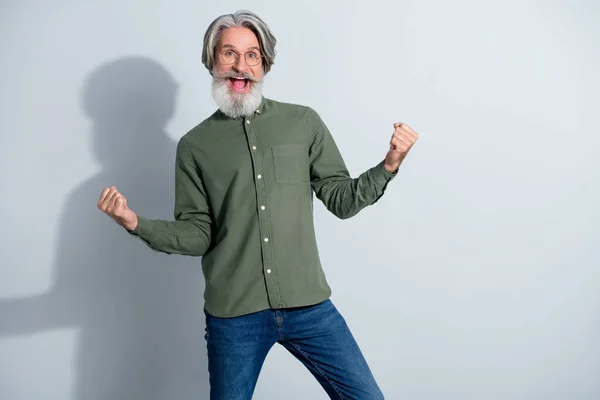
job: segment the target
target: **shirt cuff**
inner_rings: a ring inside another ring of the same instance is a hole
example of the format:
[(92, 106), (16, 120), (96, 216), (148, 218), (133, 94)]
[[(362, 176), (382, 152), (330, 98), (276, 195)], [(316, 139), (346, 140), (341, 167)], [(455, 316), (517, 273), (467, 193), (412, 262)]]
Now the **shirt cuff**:
[(397, 176), (397, 171), (394, 173), (390, 173), (385, 167), (385, 160), (383, 160), (372, 169), (372, 178), (375, 183), (380, 187), (384, 187), (387, 183)]
[(131, 235), (136, 236), (150, 243), (151, 236), (154, 229), (154, 225), (152, 221), (146, 218), (138, 216), (138, 222), (136, 227), (132, 231), (127, 230)]

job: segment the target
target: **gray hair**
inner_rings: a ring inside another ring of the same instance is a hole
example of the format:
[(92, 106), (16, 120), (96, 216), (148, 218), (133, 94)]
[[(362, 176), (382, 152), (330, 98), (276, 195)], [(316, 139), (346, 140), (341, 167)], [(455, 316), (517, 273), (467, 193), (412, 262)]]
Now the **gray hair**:
[(241, 10), (231, 14), (226, 14), (219, 17), (212, 22), (205, 33), (202, 54), (202, 62), (212, 75), (213, 68), (215, 64), (215, 49), (223, 29), (236, 27), (249, 29), (257, 36), (262, 56), (262, 66), (265, 74), (270, 71), (272, 65), (274, 64), (276, 39), (271, 32), (267, 24), (256, 15), (249, 11)]

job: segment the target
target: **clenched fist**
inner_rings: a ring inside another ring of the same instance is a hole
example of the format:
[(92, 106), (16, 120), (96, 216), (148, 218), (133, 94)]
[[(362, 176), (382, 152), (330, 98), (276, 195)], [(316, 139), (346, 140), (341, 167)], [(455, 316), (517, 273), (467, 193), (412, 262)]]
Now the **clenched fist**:
[(104, 189), (97, 204), (98, 208), (101, 210), (126, 229), (131, 231), (137, 226), (138, 220), (136, 213), (127, 206), (126, 198), (114, 187)]
[(386, 155), (385, 160), (385, 167), (389, 172), (394, 173), (398, 168), (418, 138), (418, 134), (406, 124), (402, 123), (394, 123), (395, 130), (390, 141), (390, 149)]

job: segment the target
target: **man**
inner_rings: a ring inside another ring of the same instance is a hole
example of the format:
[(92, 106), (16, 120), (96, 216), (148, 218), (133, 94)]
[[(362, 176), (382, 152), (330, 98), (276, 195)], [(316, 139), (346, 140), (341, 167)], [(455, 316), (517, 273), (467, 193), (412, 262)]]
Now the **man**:
[(417, 134), (406, 124), (395, 123), (389, 149), (383, 160), (356, 178), (351, 178), (331, 134), (317, 113), (308, 107), (277, 102), (262, 96), (262, 81), (274, 62), (276, 40), (265, 23), (256, 15), (243, 11), (218, 17), (205, 33), (202, 60), (213, 77), (212, 94), (218, 106), (217, 111), (182, 137), (177, 145), (175, 221), (152, 220), (136, 215), (116, 187), (104, 188), (97, 206), (126, 229), (156, 251), (201, 256), (206, 285), (205, 293), (206, 335), (211, 391), (211, 399), (251, 399), (266, 354), (275, 343), (283, 345), (309, 369), (332, 399), (382, 399), (383, 395), (346, 323), (329, 298), (331, 293), (319, 260), (312, 215), (313, 191), (331, 212), (340, 218), (349, 218), (378, 200), (417, 138)]

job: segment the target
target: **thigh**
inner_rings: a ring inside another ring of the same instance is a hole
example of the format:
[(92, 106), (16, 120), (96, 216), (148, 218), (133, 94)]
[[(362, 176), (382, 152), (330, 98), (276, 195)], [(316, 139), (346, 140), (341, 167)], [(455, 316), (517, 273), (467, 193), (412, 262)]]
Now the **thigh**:
[(205, 338), (207, 343), (209, 376), (211, 399), (250, 400), (254, 391), (259, 374), (267, 354), (277, 339), (277, 333), (273, 331), (273, 317), (267, 311), (234, 318), (218, 318), (206, 313), (206, 333)]
[(283, 316), (284, 339), (279, 342), (305, 365), (316, 378), (332, 399), (354, 399), (367, 400), (384, 398), (360, 349), (344, 319), (330, 300), (328, 300), (315, 306), (298, 310), (286, 310)]

